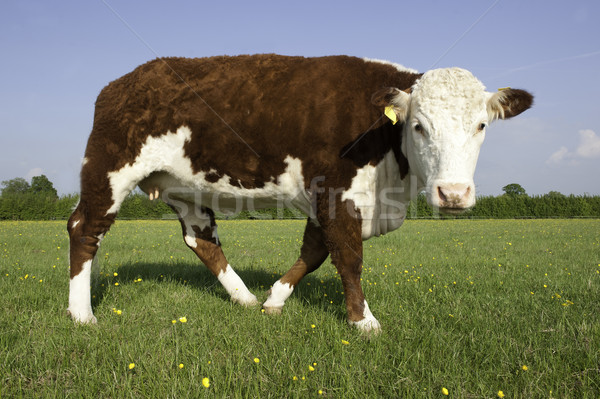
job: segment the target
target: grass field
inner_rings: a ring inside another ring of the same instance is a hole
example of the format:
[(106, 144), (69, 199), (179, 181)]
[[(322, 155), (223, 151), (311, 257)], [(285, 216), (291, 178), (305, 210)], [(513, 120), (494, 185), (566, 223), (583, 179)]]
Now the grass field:
[[(600, 220), (492, 220), (488, 221), (409, 221), (395, 233), (365, 242), (363, 286), (371, 309), (382, 325), (383, 333), (369, 340), (347, 325), (341, 283), (329, 261), (303, 280), (286, 305), (281, 316), (263, 315), (258, 307), (249, 309), (232, 304), (221, 287), (184, 244), (177, 221), (118, 221), (100, 246), (93, 296), (98, 325), (75, 325), (66, 315), (68, 292), (68, 239), (64, 222), (0, 222), (0, 397), (181, 398), (185, 397), (270, 398), (320, 397), (361, 398), (443, 398), (600, 398)], [(263, 301), (271, 284), (297, 259), (304, 225), (301, 221), (221, 221), (219, 230), (226, 256), (253, 292)]]

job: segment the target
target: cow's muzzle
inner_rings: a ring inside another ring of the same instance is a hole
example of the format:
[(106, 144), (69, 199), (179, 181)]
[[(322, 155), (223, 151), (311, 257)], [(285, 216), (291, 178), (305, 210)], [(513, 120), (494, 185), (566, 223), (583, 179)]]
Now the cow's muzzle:
[(440, 183), (434, 185), (434, 188), (431, 193), (430, 203), (434, 208), (438, 208), (441, 212), (445, 213), (456, 214), (464, 212), (474, 206), (475, 202), (474, 188), (472, 184), (457, 183), (444, 184)]

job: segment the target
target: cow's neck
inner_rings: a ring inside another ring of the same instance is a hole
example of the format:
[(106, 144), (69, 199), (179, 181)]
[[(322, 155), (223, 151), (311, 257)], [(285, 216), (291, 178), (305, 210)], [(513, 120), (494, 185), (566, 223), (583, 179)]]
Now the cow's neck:
[(346, 146), (342, 152), (343, 157), (352, 160), (357, 168), (356, 176), (352, 180), (351, 186), (344, 192), (342, 199), (352, 200), (359, 211), (362, 219), (362, 235), (364, 239), (387, 233), (401, 226), (406, 215), (406, 210), (412, 194), (411, 187), (416, 185), (409, 176), (408, 160), (401, 150), (402, 126), (394, 126), (389, 123), (364, 135), (360, 138)]

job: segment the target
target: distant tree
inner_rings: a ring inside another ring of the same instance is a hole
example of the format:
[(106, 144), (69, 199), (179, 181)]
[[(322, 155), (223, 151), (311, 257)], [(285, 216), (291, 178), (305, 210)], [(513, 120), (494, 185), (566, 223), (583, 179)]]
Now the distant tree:
[(36, 176), (32, 177), (31, 183), (30, 190), (33, 194), (43, 194), (46, 196), (51, 197), (57, 199), (58, 197), (56, 189), (53, 187), (53, 183), (44, 175), (39, 175), (41, 176)]
[(506, 195), (511, 196), (517, 196), (526, 195), (526, 192), (524, 188), (520, 185), (516, 183), (505, 185), (502, 189)]
[(563, 194), (559, 192), (555, 191), (551, 191), (544, 195), (546, 198), (555, 199), (553, 198), (559, 199), (563, 199), (567, 197)]
[(23, 194), (27, 193), (30, 189), (30, 185), (25, 179), (21, 178), (15, 178), (10, 180), (2, 181), (2, 196), (5, 197), (10, 195), (19, 194)]

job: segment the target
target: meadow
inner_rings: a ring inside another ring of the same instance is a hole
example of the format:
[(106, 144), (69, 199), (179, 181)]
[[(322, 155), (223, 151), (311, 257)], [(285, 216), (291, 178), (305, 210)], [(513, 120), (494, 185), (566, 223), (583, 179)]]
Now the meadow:
[[(92, 292), (97, 325), (75, 325), (66, 315), (68, 292), (68, 237), (64, 222), (1, 222), (0, 232), (0, 398), (94, 397), (99, 398), (303, 398), (308, 397), (341, 398), (600, 398), (600, 220), (410, 220), (394, 233), (365, 242), (363, 287), (371, 309), (384, 330), (376, 337), (366, 337), (347, 325), (341, 281), (329, 261), (299, 284), (280, 316), (264, 315), (259, 307), (245, 308), (230, 302), (224, 289), (184, 244), (177, 221), (117, 221), (100, 246)], [(270, 286), (298, 257), (304, 221), (221, 221), (218, 228), (226, 256), (253, 293), (263, 302)]]

